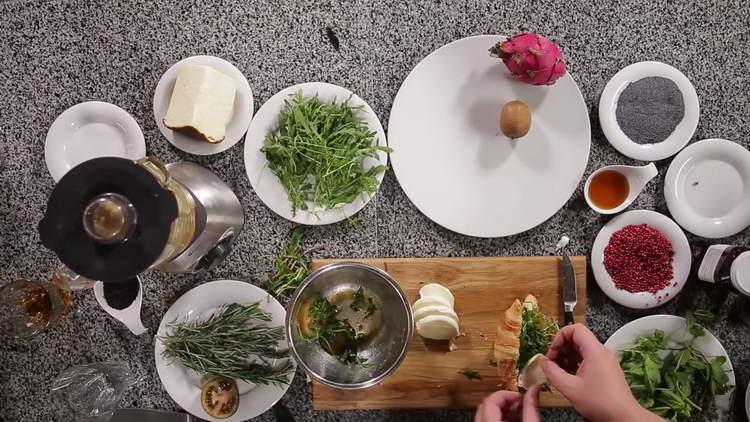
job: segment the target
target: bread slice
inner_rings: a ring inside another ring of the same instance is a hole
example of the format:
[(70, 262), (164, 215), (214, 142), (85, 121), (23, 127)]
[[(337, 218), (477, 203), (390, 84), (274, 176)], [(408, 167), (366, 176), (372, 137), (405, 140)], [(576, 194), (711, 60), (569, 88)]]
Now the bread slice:
[(513, 303), (513, 304), (500, 315), (497, 326), (497, 337), (494, 346), (494, 357), (497, 364), (498, 375), (500, 379), (499, 388), (503, 390), (509, 390), (514, 391), (518, 390), (518, 365), (520, 342), (520, 335), (522, 320), (522, 315), (524, 308), (529, 309), (534, 309), (538, 308), (538, 301), (533, 295), (529, 294), (524, 299), (523, 303), (517, 299)]

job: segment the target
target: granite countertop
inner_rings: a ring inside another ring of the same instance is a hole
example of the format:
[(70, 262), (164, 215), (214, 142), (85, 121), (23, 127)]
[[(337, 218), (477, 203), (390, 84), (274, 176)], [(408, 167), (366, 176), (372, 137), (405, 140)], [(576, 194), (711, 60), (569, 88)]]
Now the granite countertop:
[[(579, 84), (592, 117), (592, 152), (586, 174), (605, 164), (635, 162), (618, 154), (605, 140), (597, 120), (598, 95), (606, 82), (620, 68), (641, 60), (660, 60), (678, 67), (695, 84), (701, 103), (701, 118), (694, 140), (719, 136), (750, 147), (750, 60), (750, 3), (744, 0), (688, 2), (657, 1), (639, 2), (516, 0), (509, 2), (474, 0), (465, 2), (384, 0), (378, 2), (330, 0), (238, 1), (64, 0), (0, 1), (0, 101), (0, 284), (21, 278), (48, 279), (58, 260), (41, 245), (36, 228), (54, 183), (44, 163), (44, 140), (48, 127), (63, 110), (81, 101), (98, 100), (114, 103), (131, 113), (143, 128), (149, 153), (167, 162), (187, 159), (200, 163), (227, 180), (242, 201), (247, 223), (234, 251), (220, 267), (207, 274), (174, 276), (152, 271), (144, 276), (144, 323), (153, 333), (167, 307), (189, 288), (213, 279), (237, 279), (260, 285), (271, 272), (273, 255), (280, 249), (292, 224), (276, 216), (260, 202), (245, 176), (242, 144), (212, 157), (194, 157), (175, 149), (158, 133), (152, 114), (152, 97), (158, 79), (170, 64), (197, 53), (220, 56), (235, 64), (251, 82), (257, 107), (280, 89), (305, 81), (325, 81), (348, 87), (367, 101), (386, 125), (393, 98), (408, 72), (426, 55), (450, 41), (475, 34), (510, 34), (524, 28), (546, 34), (561, 45), (571, 74)], [(60, 404), (49, 400), (49, 382), (69, 365), (114, 359), (127, 361), (141, 381), (125, 395), (125, 406), (178, 410), (161, 386), (154, 366), (152, 334), (134, 338), (99, 309), (90, 291), (77, 294), (77, 312), (31, 341), (0, 344), (0, 418), (7, 422), (68, 420)], [(317, 257), (380, 257), (550, 255), (560, 234), (568, 234), (574, 253), (587, 256), (596, 233), (606, 220), (586, 208), (579, 189), (567, 205), (547, 222), (523, 234), (499, 239), (476, 239), (454, 234), (429, 221), (411, 204), (389, 170), (376, 198), (362, 211), (362, 225), (339, 224), (311, 229), (306, 246), (320, 246)], [(722, 317), (711, 329), (726, 347), (736, 370), (740, 398), (750, 377), (750, 329), (733, 317), (740, 298), (691, 279), (680, 297), (663, 307), (644, 312), (629, 311), (613, 303), (589, 280), (589, 324), (602, 341), (625, 322), (646, 314), (667, 313), (681, 314), (694, 307), (711, 305)], [(473, 411), (379, 411), (313, 412), (308, 387), (299, 373), (283, 401), (299, 421), (472, 420)], [(632, 207), (664, 211), (663, 180), (668, 160), (657, 163), (660, 173)], [(576, 420), (572, 410), (546, 410), (546, 420)], [(337, 51), (325, 35), (329, 26), (341, 42)], [(749, 244), (750, 236), (747, 230), (729, 243)], [(269, 411), (257, 420), (275, 420)], [(694, 245), (706, 243), (690, 236)]]

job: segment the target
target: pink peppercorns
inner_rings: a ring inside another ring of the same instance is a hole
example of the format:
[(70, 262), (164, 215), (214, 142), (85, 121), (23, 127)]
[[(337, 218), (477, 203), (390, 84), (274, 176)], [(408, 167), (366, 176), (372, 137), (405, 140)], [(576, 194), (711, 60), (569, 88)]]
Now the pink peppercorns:
[(648, 292), (655, 294), (670, 284), (673, 280), (673, 271), (672, 262), (674, 250), (669, 240), (659, 231), (645, 224), (640, 225), (628, 225), (614, 233), (604, 251), (604, 266), (617, 288), (626, 290), (631, 293)]

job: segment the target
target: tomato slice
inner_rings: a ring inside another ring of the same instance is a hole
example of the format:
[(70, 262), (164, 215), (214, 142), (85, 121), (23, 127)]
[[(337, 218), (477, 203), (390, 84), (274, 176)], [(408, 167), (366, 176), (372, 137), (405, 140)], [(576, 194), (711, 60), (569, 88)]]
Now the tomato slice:
[(204, 410), (212, 417), (220, 419), (227, 418), (235, 414), (239, 406), (239, 394), (237, 384), (234, 379), (218, 376), (214, 376), (207, 380), (203, 385), (201, 392), (201, 403)]

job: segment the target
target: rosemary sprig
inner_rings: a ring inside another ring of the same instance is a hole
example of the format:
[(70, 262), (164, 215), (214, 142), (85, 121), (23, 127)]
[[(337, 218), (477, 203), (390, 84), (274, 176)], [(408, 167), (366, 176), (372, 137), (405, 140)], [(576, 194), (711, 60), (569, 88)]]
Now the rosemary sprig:
[(274, 275), (266, 281), (266, 289), (276, 297), (286, 296), (288, 292), (295, 290), (299, 285), (310, 273), (307, 260), (301, 248), (301, 245), (304, 233), (304, 226), (299, 226), (291, 231), (288, 242), (279, 256), (277, 256), (274, 263), (275, 271)]
[(376, 133), (370, 130), (367, 122), (360, 117), (361, 107), (351, 107), (348, 100), (342, 103), (325, 103), (316, 96), (306, 98), (298, 91), (293, 97), (287, 100), (279, 116), (278, 129), (267, 135), (261, 151), (265, 154), (270, 169), (279, 179), (286, 192), (291, 203), (293, 216), (299, 210), (328, 210), (340, 205), (351, 203), (361, 195), (375, 193), (378, 185), (377, 176), (386, 171), (386, 166), (379, 165), (366, 169), (362, 163), (368, 158), (378, 159), (379, 151), (391, 152), (389, 148), (377, 146)]
[[(287, 384), (292, 365), (286, 351), (277, 351), (279, 342), (284, 340), (284, 327), (270, 327), (264, 323), (271, 322), (272, 316), (261, 309), (258, 303), (244, 305), (233, 303), (223, 307), (206, 320), (198, 321), (175, 321), (170, 324), (171, 332), (158, 338), (165, 346), (164, 356), (178, 361), (187, 367), (203, 374), (217, 375), (262, 385), (273, 384)], [(281, 360), (276, 365), (273, 361), (277, 359)]]

